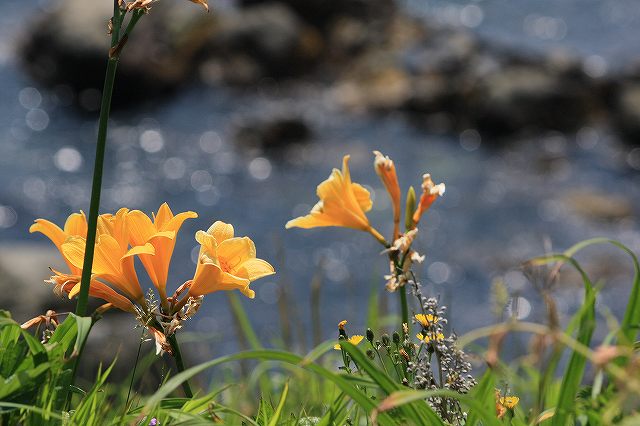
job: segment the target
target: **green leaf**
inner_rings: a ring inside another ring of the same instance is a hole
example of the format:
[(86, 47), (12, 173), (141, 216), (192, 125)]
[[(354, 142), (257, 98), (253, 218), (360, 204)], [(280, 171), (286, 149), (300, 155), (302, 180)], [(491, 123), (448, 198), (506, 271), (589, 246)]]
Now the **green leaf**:
[[(552, 426), (565, 426), (575, 408), (575, 398), (584, 374), (587, 360), (584, 356), (576, 351), (573, 351), (563, 378), (557, 403), (555, 415), (552, 419)], [(595, 311), (596, 293), (587, 274), (575, 259), (564, 254), (550, 255), (546, 258), (561, 261), (568, 262), (578, 271), (582, 278), (585, 291), (585, 299), (582, 307), (574, 316), (571, 323), (577, 322), (578, 326), (577, 336), (576, 340), (585, 346), (589, 346), (596, 325), (595, 318)], [(572, 253), (571, 248), (567, 253)]]
[[(489, 368), (487, 369), (478, 383), (471, 391), (471, 396), (486, 410), (495, 412), (495, 395), (494, 391), (495, 387), (495, 380), (493, 371)], [(475, 410), (471, 410), (468, 414), (468, 424), (473, 425), (478, 424), (480, 417), (480, 413)]]
[(49, 363), (43, 363), (32, 368), (20, 371), (12, 375), (5, 379), (0, 378), (0, 400), (6, 399), (13, 394), (21, 393), (30, 390), (39, 385), (36, 381), (41, 375), (48, 371), (49, 367)]

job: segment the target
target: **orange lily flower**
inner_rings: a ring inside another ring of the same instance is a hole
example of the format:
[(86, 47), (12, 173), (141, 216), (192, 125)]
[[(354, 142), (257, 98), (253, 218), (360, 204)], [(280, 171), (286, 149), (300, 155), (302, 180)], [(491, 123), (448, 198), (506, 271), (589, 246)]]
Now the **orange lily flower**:
[(181, 226), (186, 219), (197, 217), (197, 213), (190, 211), (180, 213), (174, 216), (167, 203), (163, 203), (157, 213), (153, 215), (153, 221), (145, 214), (139, 210), (129, 211), (126, 216), (126, 224), (128, 228), (129, 242), (133, 247), (140, 246), (152, 245), (156, 254), (137, 252), (152, 282), (159, 292), (163, 303), (166, 302), (166, 285), (170, 261), (175, 245), (175, 238)]
[[(30, 229), (30, 233), (40, 232), (49, 238), (56, 246), (69, 267), (70, 273), (66, 274), (52, 269), (53, 275), (47, 282), (54, 284), (54, 292), (61, 295), (66, 293), (71, 300), (79, 291), (82, 271), (87, 224), (85, 215), (82, 211), (70, 215), (66, 221), (63, 229), (46, 219), (37, 219)], [(89, 293), (90, 296), (100, 298), (111, 303), (116, 307), (124, 311), (135, 312), (134, 306), (130, 300), (117, 292), (107, 285), (96, 280), (96, 275), (92, 274)], [(98, 222), (98, 237), (109, 229), (106, 223), (112, 215), (100, 215)], [(76, 253), (70, 252), (70, 247), (75, 247), (76, 251), (81, 250), (82, 255), (79, 260)]]
[(248, 287), (252, 281), (275, 273), (273, 266), (261, 259), (256, 258), (256, 250), (253, 241), (247, 237), (234, 237), (234, 229), (232, 225), (217, 220), (206, 232), (202, 231), (197, 232), (195, 238), (201, 245), (200, 252), (195, 274), (189, 289), (189, 296), (196, 297), (222, 290), (232, 290), (236, 289), (249, 298), (255, 298), (255, 292)]
[[(128, 249), (128, 235), (126, 231), (126, 215), (129, 210), (124, 208), (119, 210), (115, 216), (107, 215), (102, 217), (102, 223), (98, 230), (96, 241), (92, 271), (94, 277), (106, 280), (132, 300), (144, 304), (144, 297), (134, 266), (134, 255), (154, 256), (155, 252), (153, 245), (148, 243)], [(86, 242), (83, 237), (71, 237), (62, 246), (63, 256), (77, 268), (82, 269), (84, 258)], [(70, 292), (68, 296), (72, 297), (79, 292), (80, 287), (78, 283)]]
[(298, 227), (306, 229), (318, 227), (333, 226), (346, 227), (361, 230), (370, 233), (383, 244), (387, 244), (383, 236), (371, 226), (365, 213), (371, 209), (372, 203), (369, 191), (359, 184), (352, 183), (348, 165), (349, 155), (344, 155), (342, 171), (334, 168), (328, 179), (317, 186), (317, 194), (320, 200), (312, 209), (310, 214), (290, 220), (285, 227), (287, 228)]

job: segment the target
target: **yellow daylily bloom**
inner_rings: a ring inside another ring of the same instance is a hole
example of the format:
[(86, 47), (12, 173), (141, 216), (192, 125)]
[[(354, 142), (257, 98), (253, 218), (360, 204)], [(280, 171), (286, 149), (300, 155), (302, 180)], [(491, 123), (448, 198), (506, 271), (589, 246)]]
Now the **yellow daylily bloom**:
[[(352, 344), (357, 346), (364, 338), (364, 336), (360, 335), (354, 335), (350, 337), (349, 338), (347, 341)], [(341, 350), (341, 348), (340, 344), (337, 344), (333, 346), (335, 350)]]
[(427, 344), (433, 341), (439, 342), (444, 340), (445, 338), (444, 334), (442, 333), (428, 333), (423, 335), (422, 333), (418, 333), (416, 336), (417, 338)]
[(233, 226), (217, 220), (207, 231), (198, 231), (195, 237), (201, 246), (195, 274), (189, 289), (189, 295), (195, 297), (222, 290), (240, 290), (246, 297), (255, 298), (255, 292), (249, 288), (249, 284), (255, 280), (275, 273), (273, 266), (261, 259), (256, 258), (256, 249), (252, 240), (247, 237), (234, 237), (234, 231)]
[(320, 200), (312, 209), (308, 215), (293, 219), (287, 222), (286, 228), (298, 227), (306, 229), (318, 227), (332, 226), (345, 227), (361, 230), (370, 233), (381, 242), (386, 245), (384, 237), (371, 226), (365, 213), (371, 209), (372, 205), (369, 191), (359, 184), (352, 182), (348, 165), (350, 155), (344, 155), (342, 170), (334, 169), (328, 179), (317, 186), (317, 194)]
[(375, 156), (374, 165), (374, 169), (382, 181), (391, 199), (393, 208), (394, 232), (394, 240), (396, 239), (399, 233), (399, 225), (401, 209), (401, 193), (394, 163), (388, 156), (384, 156), (380, 151), (373, 151)]
[[(106, 280), (132, 300), (143, 305), (144, 297), (134, 266), (134, 256), (147, 255), (152, 257), (155, 253), (154, 247), (149, 243), (128, 249), (128, 234), (126, 226), (126, 215), (129, 209), (121, 209), (114, 215), (101, 215), (98, 227), (92, 269), (93, 277)], [(86, 240), (81, 237), (70, 237), (62, 246), (63, 256), (75, 267), (81, 270), (83, 265), (86, 244)], [(74, 293), (80, 290), (78, 285), (77, 289)]]
[(153, 215), (153, 221), (145, 214), (137, 209), (126, 213), (126, 224), (128, 228), (129, 243), (132, 247), (152, 245), (156, 254), (144, 253), (137, 253), (154, 286), (158, 289), (162, 300), (166, 301), (166, 287), (169, 265), (175, 245), (175, 238), (181, 226), (186, 219), (198, 217), (196, 212), (188, 211), (174, 215), (166, 202), (159, 207), (158, 213)]
[[(63, 229), (45, 219), (37, 219), (30, 228), (30, 232), (41, 232), (51, 240), (58, 249), (69, 267), (70, 273), (66, 274), (52, 269), (53, 275), (47, 282), (54, 284), (54, 292), (59, 295), (66, 294), (71, 299), (79, 292), (84, 256), (84, 249), (86, 244), (87, 224), (85, 215), (82, 211), (78, 213), (73, 213), (67, 219)], [(100, 298), (111, 303), (116, 307), (124, 311), (135, 312), (134, 306), (130, 300), (115, 291), (107, 285), (96, 280), (96, 275), (92, 274), (89, 293), (90, 296)], [(113, 221), (110, 215), (101, 215), (98, 219), (97, 238), (114, 228), (108, 224)], [(75, 251), (69, 249), (75, 246)], [(82, 255), (78, 258), (79, 251)], [(96, 263), (94, 258), (94, 268)]]
[(417, 314), (413, 316), (415, 317), (415, 319), (425, 328), (432, 325), (436, 324), (440, 321), (438, 317), (431, 314)]

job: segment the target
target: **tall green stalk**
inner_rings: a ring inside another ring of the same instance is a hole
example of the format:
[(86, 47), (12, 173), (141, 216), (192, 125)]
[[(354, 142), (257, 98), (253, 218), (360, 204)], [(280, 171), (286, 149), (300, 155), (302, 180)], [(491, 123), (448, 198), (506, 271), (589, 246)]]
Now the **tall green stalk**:
[[(171, 347), (176, 364), (177, 369), (180, 373), (186, 370), (185, 369), (184, 365), (181, 352), (177, 340), (176, 336), (177, 335), (173, 334), (167, 337), (167, 341)], [(182, 384), (183, 390), (185, 394), (188, 398), (193, 398), (193, 393), (187, 379)]]
[(407, 285), (404, 285), (396, 289), (400, 296), (401, 312), (401, 325), (400, 330), (404, 329), (403, 328), (403, 324), (409, 324), (409, 316), (407, 296)]
[(115, 78), (119, 57), (119, 51), (118, 47), (120, 43), (119, 35), (124, 15), (118, 4), (118, 0), (114, 0), (114, 13), (111, 21), (112, 29), (111, 47), (109, 54), (102, 95), (96, 150), (92, 183), (91, 200), (87, 225), (88, 225), (80, 288), (75, 314), (82, 317), (86, 314), (95, 246), (97, 224), (101, 192), (104, 161), (108, 123)]

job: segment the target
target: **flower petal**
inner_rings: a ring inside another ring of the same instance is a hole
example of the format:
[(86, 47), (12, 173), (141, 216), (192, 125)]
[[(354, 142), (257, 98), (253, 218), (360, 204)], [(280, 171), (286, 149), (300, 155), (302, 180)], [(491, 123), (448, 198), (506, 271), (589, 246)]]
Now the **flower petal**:
[(275, 274), (275, 271), (272, 265), (265, 261), (261, 259), (254, 258), (244, 261), (237, 269), (235, 275), (239, 277), (248, 279), (251, 281), (270, 275)]
[(211, 235), (216, 239), (217, 243), (220, 243), (228, 239), (233, 238), (234, 234), (234, 229), (233, 225), (220, 221), (215, 221), (212, 225), (206, 232)]
[(86, 218), (84, 212), (80, 211), (80, 213), (74, 213), (69, 216), (65, 222), (64, 231), (67, 235), (74, 236), (80, 236), (86, 238), (87, 232), (87, 223)]
[(361, 185), (357, 183), (351, 183), (351, 190), (355, 197), (358, 204), (364, 213), (372, 209), (372, 201), (370, 196), (370, 192)]
[(45, 219), (36, 219), (34, 225), (33, 223), (29, 229), (29, 233), (39, 232), (43, 234), (50, 239), (62, 254), (61, 246), (66, 241), (66, 235), (62, 229), (55, 224)]
[(256, 254), (255, 246), (252, 240), (247, 237), (238, 237), (225, 240), (217, 246), (217, 255), (219, 263), (225, 271), (233, 273), (242, 263), (249, 259), (255, 258)]
[(211, 263), (200, 263), (196, 269), (196, 273), (189, 291), (190, 295), (195, 297), (211, 293), (222, 290), (231, 290), (236, 289), (242, 291), (249, 285), (249, 280), (237, 277), (222, 271), (218, 265)]
[(132, 210), (126, 215), (126, 219), (128, 227), (130, 243), (133, 246), (138, 246), (146, 244), (150, 237), (156, 233), (157, 231), (156, 227), (148, 216), (139, 210)]
[(154, 224), (156, 228), (160, 229), (174, 217), (173, 213), (166, 202), (159, 207), (157, 214), (154, 215)]
[(167, 222), (160, 227), (158, 227), (158, 231), (173, 231), (177, 233), (180, 228), (185, 220), (198, 217), (197, 213), (192, 211), (188, 211), (180, 213), (172, 218)]
[[(113, 304), (117, 308), (127, 312), (136, 313), (133, 303), (127, 298), (121, 295), (107, 285), (96, 280), (92, 280), (90, 285), (89, 294), (90, 296), (102, 299)], [(69, 293), (69, 300), (79, 293), (80, 289), (80, 282), (73, 287)]]

